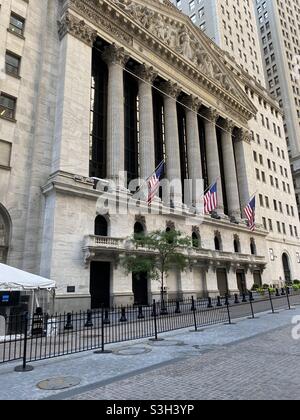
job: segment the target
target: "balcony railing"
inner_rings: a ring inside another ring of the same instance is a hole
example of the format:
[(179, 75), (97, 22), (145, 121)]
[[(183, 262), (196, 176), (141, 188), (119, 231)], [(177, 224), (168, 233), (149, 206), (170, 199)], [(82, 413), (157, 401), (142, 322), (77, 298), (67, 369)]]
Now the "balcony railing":
[[(218, 251), (192, 247), (183, 251), (190, 258), (198, 260), (207, 260), (205, 261), (213, 260), (226, 262), (250, 264), (257, 264), (261, 265), (266, 264), (265, 256), (260, 256), (237, 253), (232, 252)], [(134, 251), (129, 240), (122, 238), (105, 237), (101, 236), (90, 235), (85, 237), (83, 250), (86, 252), (99, 252), (99, 253), (107, 251), (115, 252)], [(149, 252), (145, 249), (139, 249), (138, 252)]]

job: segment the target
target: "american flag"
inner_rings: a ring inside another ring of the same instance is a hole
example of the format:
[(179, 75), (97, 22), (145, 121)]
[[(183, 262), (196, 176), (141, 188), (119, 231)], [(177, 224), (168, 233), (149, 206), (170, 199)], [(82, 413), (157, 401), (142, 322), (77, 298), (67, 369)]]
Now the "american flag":
[(204, 196), (204, 210), (205, 214), (209, 214), (215, 210), (217, 209), (218, 202), (217, 197), (217, 181), (209, 190)]
[(162, 161), (153, 174), (149, 177), (147, 181), (148, 189), (148, 203), (150, 206), (159, 189), (160, 181), (161, 178), (164, 172), (164, 169), (165, 161)]
[(245, 208), (244, 211), (248, 221), (248, 225), (250, 230), (253, 231), (255, 231), (256, 225), (255, 220), (256, 202), (256, 197), (254, 196)]

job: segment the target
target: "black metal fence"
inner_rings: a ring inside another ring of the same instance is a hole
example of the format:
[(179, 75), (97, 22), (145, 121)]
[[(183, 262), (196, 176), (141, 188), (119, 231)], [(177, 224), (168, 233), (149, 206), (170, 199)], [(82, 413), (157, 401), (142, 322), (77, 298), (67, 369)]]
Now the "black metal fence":
[(22, 370), (26, 370), (27, 363), (92, 350), (98, 350), (105, 353), (105, 345), (110, 344), (144, 338), (151, 338), (158, 339), (160, 333), (191, 327), (197, 330), (202, 327), (225, 323), (231, 324), (234, 319), (248, 317), (255, 318), (256, 314), (267, 311), (274, 313), (280, 309), (291, 309), (293, 305), (300, 305), (300, 291), (287, 288), (274, 291), (267, 291), (264, 296), (250, 293), (246, 295), (221, 298), (195, 300), (194, 298), (160, 303), (153, 302), (152, 306), (142, 307), (130, 306), (75, 313), (49, 315), (39, 312), (30, 317), (27, 313), (20, 316), (11, 316), (6, 318), (5, 335), (0, 338), (0, 364), (12, 361), (23, 360)]

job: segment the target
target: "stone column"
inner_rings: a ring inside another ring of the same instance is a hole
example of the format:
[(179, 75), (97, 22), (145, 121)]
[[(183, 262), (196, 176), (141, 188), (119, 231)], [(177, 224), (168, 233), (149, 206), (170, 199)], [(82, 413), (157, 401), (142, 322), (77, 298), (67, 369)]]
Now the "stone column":
[(156, 167), (155, 156), (154, 127), (153, 105), (152, 86), (153, 81), (157, 78), (157, 73), (152, 69), (154, 68), (143, 65), (136, 68), (136, 73), (139, 78), (139, 96), (140, 118), (140, 175), (142, 179), (147, 179), (152, 174)]
[(218, 179), (218, 208), (221, 213), (224, 213), (223, 195), (221, 178), (221, 174), (219, 157), (217, 137), (216, 130), (216, 122), (219, 116), (216, 110), (211, 108), (206, 111), (205, 115), (207, 119), (204, 120), (205, 124), (205, 131), (206, 151), (207, 165), (209, 181), (210, 185)]
[[(251, 159), (248, 158), (252, 154), (251, 145), (251, 136), (250, 132), (244, 129), (240, 129), (237, 135), (234, 140), (234, 145), (236, 160), (236, 168), (238, 176), (238, 181), (240, 197), (241, 207), (244, 208), (247, 204), (249, 199), (254, 192), (256, 188), (256, 182), (255, 173)], [(243, 217), (245, 216), (243, 213)]]
[(196, 181), (203, 179), (201, 158), (200, 141), (199, 134), (198, 117), (197, 113), (201, 105), (201, 101), (197, 97), (189, 96), (185, 101), (185, 105), (187, 106), (186, 115), (187, 148), (188, 162), (189, 177), (192, 182), (192, 193), (191, 198), (194, 206), (200, 203), (201, 197), (201, 192), (197, 195), (197, 190)]
[(174, 189), (171, 192), (170, 198), (175, 207), (182, 207), (182, 194), (181, 171), (179, 136), (177, 113), (177, 99), (181, 91), (178, 85), (169, 81), (161, 84), (161, 88), (166, 94), (164, 97), (165, 130), (166, 159), (167, 173), (168, 182), (173, 182)]
[(224, 167), (226, 186), (226, 190), (229, 216), (234, 219), (241, 219), (241, 212), (239, 194), (237, 176), (232, 134), (234, 126), (233, 122), (227, 119), (223, 124), (224, 131), (222, 133), (222, 148)]
[(107, 172), (108, 178), (116, 182), (117, 187), (121, 188), (125, 188), (125, 125), (124, 102), (124, 67), (129, 58), (125, 53), (124, 48), (118, 47), (114, 44), (106, 48), (103, 54), (103, 60), (107, 63), (109, 71), (108, 90), (108, 97), (107, 116), (108, 120), (107, 125)]

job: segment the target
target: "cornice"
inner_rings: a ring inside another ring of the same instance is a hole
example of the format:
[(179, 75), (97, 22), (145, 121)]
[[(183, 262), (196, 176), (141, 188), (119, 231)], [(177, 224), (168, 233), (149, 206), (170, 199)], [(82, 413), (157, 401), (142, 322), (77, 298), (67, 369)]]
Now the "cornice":
[[(226, 78), (232, 81), (229, 76), (221, 73), (219, 79), (213, 77), (209, 77), (199, 71), (199, 66), (190, 62), (156, 37), (141, 25), (142, 24), (120, 8), (113, 1), (101, 0), (68, 0), (69, 8), (90, 22), (95, 28), (99, 27), (99, 32), (107, 31), (109, 36), (113, 35), (115, 39), (132, 48), (135, 39), (136, 40), (158, 56), (159, 60), (163, 60), (166, 62), (179, 73), (183, 75), (196, 84), (204, 91), (218, 98), (221, 108), (225, 113), (229, 113), (236, 120), (240, 121), (241, 125), (246, 126), (248, 121), (253, 118), (255, 113), (252, 106), (249, 105), (248, 101), (243, 91), (243, 100), (236, 96), (230, 91), (225, 89), (221, 84), (228, 85)], [(199, 36), (197, 29), (191, 23), (189, 19), (172, 8), (170, 11), (171, 19), (180, 19), (179, 25), (187, 27), (189, 31), (195, 33)], [(166, 4), (159, 4), (156, 1), (154, 5), (156, 8), (161, 7), (162, 12), (166, 12), (165, 8)], [(240, 96), (242, 96), (239, 85), (235, 81), (235, 86)], [(214, 59), (219, 60), (215, 55)], [(209, 46), (205, 45), (208, 50)]]

